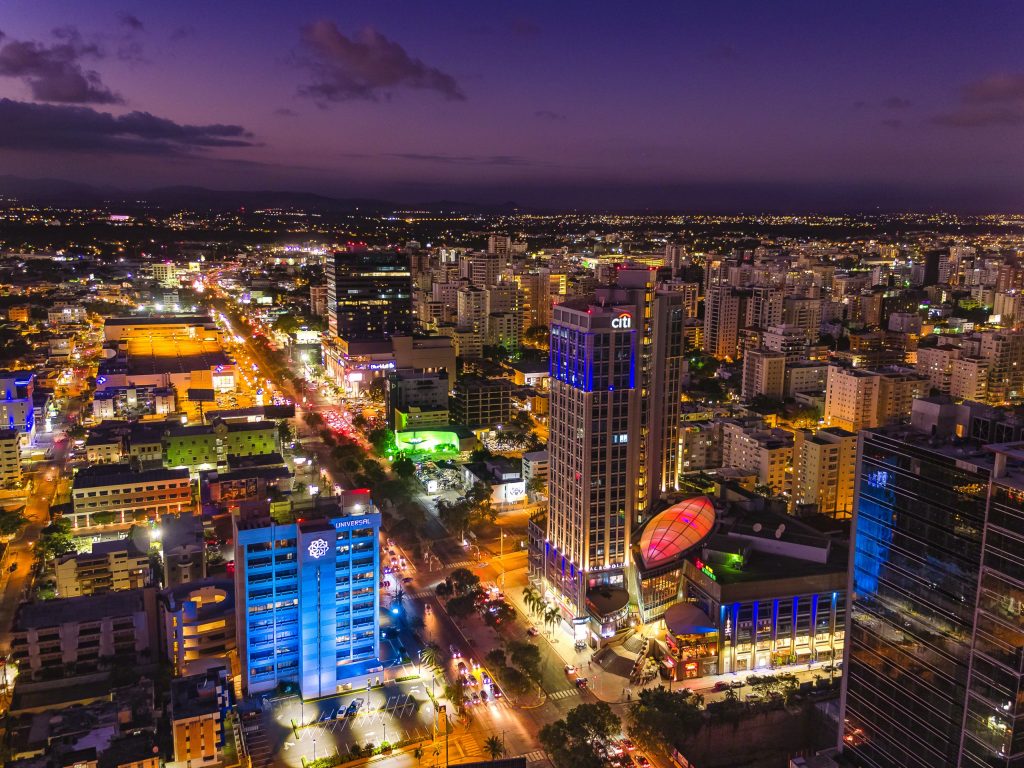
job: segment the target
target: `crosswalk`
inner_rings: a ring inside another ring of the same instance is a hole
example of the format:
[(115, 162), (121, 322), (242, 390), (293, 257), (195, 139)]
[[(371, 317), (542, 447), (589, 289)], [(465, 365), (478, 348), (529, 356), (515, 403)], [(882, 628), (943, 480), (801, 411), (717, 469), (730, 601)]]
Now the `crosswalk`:
[(445, 563), (444, 567), (453, 569), (458, 568), (469, 568), (474, 567), (478, 565), (477, 561), (471, 560), (464, 560), (451, 563)]
[(579, 689), (575, 688), (565, 689), (548, 694), (548, 698), (554, 700), (566, 698), (579, 695)]
[(541, 750), (536, 750), (520, 756), (526, 760), (528, 764), (542, 762), (547, 760), (546, 754)]
[(430, 597), (436, 594), (435, 589), (426, 588), (412, 593), (412, 597), (420, 599)]

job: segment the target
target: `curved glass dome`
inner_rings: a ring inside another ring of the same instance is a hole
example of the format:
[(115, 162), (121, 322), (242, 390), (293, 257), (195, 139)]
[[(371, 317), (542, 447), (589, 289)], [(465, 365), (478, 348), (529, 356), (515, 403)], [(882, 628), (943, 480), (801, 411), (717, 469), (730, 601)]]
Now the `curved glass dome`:
[(716, 518), (713, 502), (706, 495), (685, 500), (668, 508), (650, 520), (640, 536), (639, 549), (644, 565), (648, 568), (664, 564), (677, 558), (698, 544), (712, 531)]

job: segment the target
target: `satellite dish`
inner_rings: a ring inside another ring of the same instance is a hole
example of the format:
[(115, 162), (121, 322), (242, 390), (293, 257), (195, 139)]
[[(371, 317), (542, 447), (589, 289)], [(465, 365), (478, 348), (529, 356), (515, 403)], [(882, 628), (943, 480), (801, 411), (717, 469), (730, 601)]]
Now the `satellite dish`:
[(779, 525), (774, 534), (776, 539), (781, 539), (782, 536), (785, 530), (785, 523)]
[(762, 524), (760, 523), (755, 523), (753, 526), (753, 530), (756, 534), (757, 533), (761, 532), (762, 528)]

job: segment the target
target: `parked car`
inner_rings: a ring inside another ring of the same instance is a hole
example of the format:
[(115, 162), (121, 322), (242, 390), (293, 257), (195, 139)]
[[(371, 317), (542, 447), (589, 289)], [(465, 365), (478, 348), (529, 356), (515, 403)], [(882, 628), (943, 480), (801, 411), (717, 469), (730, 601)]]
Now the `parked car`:
[(535, 637), (540, 634), (539, 630), (535, 627), (532, 626), (527, 629), (527, 635), (531, 637)]
[(733, 686), (727, 681), (718, 681), (712, 686), (711, 691), (714, 692), (722, 692), (728, 690)]

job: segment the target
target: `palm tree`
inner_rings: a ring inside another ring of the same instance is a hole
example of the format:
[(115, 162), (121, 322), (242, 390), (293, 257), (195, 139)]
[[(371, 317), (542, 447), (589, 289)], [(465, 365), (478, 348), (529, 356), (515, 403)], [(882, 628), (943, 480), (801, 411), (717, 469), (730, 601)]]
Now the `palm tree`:
[(426, 643), (419, 653), (419, 660), (420, 664), (430, 670), (437, 668), (439, 664), (439, 647), (433, 643)]
[(505, 748), (500, 738), (495, 735), (491, 735), (484, 743), (484, 750), (490, 757), (491, 761), (495, 761), (504, 754)]
[(560, 613), (557, 607), (551, 607), (544, 612), (544, 624), (549, 625), (552, 634), (560, 616)]

